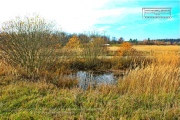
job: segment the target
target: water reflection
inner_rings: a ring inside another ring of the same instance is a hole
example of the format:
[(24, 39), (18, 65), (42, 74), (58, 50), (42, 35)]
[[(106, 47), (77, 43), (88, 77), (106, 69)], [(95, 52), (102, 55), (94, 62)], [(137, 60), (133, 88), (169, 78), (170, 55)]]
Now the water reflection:
[(87, 89), (87, 88), (89, 85), (94, 86), (101, 84), (115, 84), (117, 81), (117, 77), (115, 77), (113, 73), (104, 73), (98, 74), (91, 72), (83, 71), (79, 71), (79, 72), (72, 74), (71, 77), (75, 77), (78, 78), (79, 82), (79, 87), (83, 89)]

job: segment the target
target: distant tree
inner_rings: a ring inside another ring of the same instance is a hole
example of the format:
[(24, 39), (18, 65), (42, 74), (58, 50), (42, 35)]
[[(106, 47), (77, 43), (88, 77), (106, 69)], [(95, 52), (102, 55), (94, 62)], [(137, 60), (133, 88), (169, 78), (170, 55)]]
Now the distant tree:
[(138, 40), (137, 39), (133, 39), (133, 40), (130, 38), (129, 42), (133, 44), (138, 44)]
[(118, 44), (118, 41), (114, 40), (112, 40), (111, 39), (110, 44)]
[(112, 41), (116, 41), (116, 37), (112, 37)]
[(150, 38), (143, 40), (143, 44), (147, 45), (151, 45), (154, 44), (153, 41), (150, 40)]
[(133, 43), (133, 40), (130, 38), (129, 42), (132, 43)]
[(147, 43), (149, 46), (151, 43), (150, 38), (148, 38)]
[(133, 42), (133, 44), (138, 44), (138, 40), (136, 39), (134, 39)]
[(102, 39), (107, 43), (109, 43), (110, 40), (109, 37), (105, 36), (101, 36)]
[(112, 37), (112, 40), (111, 38), (110, 44), (118, 44), (118, 40), (117, 42), (116, 37)]
[(90, 40), (88, 36), (84, 34), (79, 34), (78, 37), (81, 43), (88, 43)]
[(65, 46), (68, 41), (68, 37), (66, 32), (58, 32), (57, 35), (59, 37), (59, 41), (62, 46)]
[(118, 40), (119, 45), (120, 44), (124, 42), (124, 40), (121, 36)]

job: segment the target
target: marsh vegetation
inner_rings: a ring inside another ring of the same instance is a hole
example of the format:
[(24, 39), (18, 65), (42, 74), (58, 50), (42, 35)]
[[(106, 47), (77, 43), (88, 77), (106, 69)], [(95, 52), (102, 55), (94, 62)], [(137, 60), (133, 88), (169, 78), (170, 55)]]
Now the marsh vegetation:
[(99, 35), (73, 35), (68, 37), (61, 31), (57, 30), (52, 22), (48, 22), (39, 16), (35, 16), (31, 18), (28, 17), (15, 19), (4, 23), (2, 29), (0, 36), (0, 119), (88, 119), (149, 119), (167, 119), (178, 120), (180, 117), (180, 66), (179, 46), (135, 46), (128, 42), (124, 42), (117, 46), (106, 46), (107, 39)]

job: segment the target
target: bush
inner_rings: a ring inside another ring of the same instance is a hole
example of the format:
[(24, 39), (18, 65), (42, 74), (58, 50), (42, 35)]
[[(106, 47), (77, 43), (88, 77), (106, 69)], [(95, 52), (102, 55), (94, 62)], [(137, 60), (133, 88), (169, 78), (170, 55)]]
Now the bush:
[(70, 38), (68, 43), (66, 45), (67, 48), (70, 49), (79, 48), (80, 44), (80, 41), (77, 36), (74, 35), (74, 36)]
[(89, 42), (91, 43), (83, 44), (82, 47), (82, 56), (85, 60), (86, 66), (88, 66), (88, 68), (92, 68), (96, 66), (97, 66), (98, 62), (98, 60), (96, 60), (100, 57), (102, 57), (106, 54), (107, 50), (105, 46), (102, 45), (106, 43), (105, 42), (104, 39), (97, 37), (98, 38), (94, 38), (93, 41)]
[(49, 23), (47, 22), (42, 18), (36, 15), (37, 16), (21, 18), (17, 18), (13, 20), (5, 22), (2, 27), (3, 31), (3, 38), (1, 41), (0, 51), (2, 51), (2, 56), (5, 61), (12, 66), (21, 70), (26, 77), (30, 77), (31, 78), (36, 76), (42, 69), (46, 69), (48, 67), (46, 63), (53, 63), (56, 59), (54, 50), (54, 46), (57, 45), (57, 41), (56, 37), (53, 37), (53, 32), (54, 26), (51, 22)]
[(128, 56), (133, 55), (131, 54), (135, 51), (132, 47), (132, 44), (128, 42), (123, 42), (121, 45), (119, 50), (118, 51), (118, 55), (121, 56)]

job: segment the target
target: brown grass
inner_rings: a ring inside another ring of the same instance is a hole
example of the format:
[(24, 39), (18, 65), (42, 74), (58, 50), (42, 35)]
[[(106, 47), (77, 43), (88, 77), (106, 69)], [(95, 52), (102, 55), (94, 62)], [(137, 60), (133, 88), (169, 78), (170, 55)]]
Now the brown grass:
[(156, 52), (158, 53), (154, 53), (154, 59), (152, 63), (146, 67), (140, 68), (136, 68), (135, 70), (131, 70), (128, 75), (129, 76), (125, 77), (125, 80), (119, 80), (119, 86), (121, 91), (123, 92), (133, 94), (131, 93), (142, 94), (158, 94), (162, 92), (165, 93), (174, 93), (178, 92), (180, 84), (180, 61), (180, 57), (176, 52), (172, 52), (171, 54), (168, 52), (160, 53)]
[[(156, 51), (177, 51), (175, 52), (179, 51), (180, 53), (180, 46), (176, 45), (161, 45), (163, 46), (155, 45), (134, 45), (133, 48), (139, 51), (145, 52)], [(119, 47), (117, 46), (111, 46), (107, 48), (109, 49), (107, 50), (112, 51), (118, 51)]]
[(147, 94), (147, 95), (151, 94), (156, 95), (154, 94), (165, 93), (177, 93), (180, 85), (180, 80), (179, 82), (180, 76), (180, 69), (176, 67), (163, 65), (161, 66), (157, 66), (153, 64), (149, 66), (144, 68), (138, 68), (135, 70), (131, 71), (127, 77), (122, 81), (121, 79), (119, 82), (119, 87), (121, 91), (121, 92), (125, 93), (134, 94)]
[[(157, 54), (162, 54), (160, 55), (169, 54), (174, 54), (174, 53), (178, 55), (180, 55), (180, 46), (176, 45), (133, 45), (132, 48), (134, 50), (139, 54), (139, 53), (144, 56), (149, 57), (157, 56)], [(123, 50), (123, 47), (121, 46), (110, 46), (109, 48), (108, 46), (108, 51), (111, 56), (113, 56), (117, 54), (119, 50)]]
[(153, 51), (164, 51), (162, 52), (167, 51), (171, 52), (169, 51), (173, 52), (172, 51), (178, 52), (176, 51), (180, 51), (180, 46), (176, 45), (164, 45), (160, 46), (156, 45), (136, 45), (132, 47), (139, 51), (144, 51), (148, 52)]
[(154, 64), (159, 65), (163, 65), (170, 66), (168, 65), (176, 67), (180, 66), (180, 55), (178, 55), (178, 53), (174, 51), (170, 52), (166, 51), (162, 52), (158, 53), (160, 52), (155, 52), (152, 54), (155, 58)]
[(119, 49), (119, 47), (115, 46), (112, 46), (108, 47), (108, 50), (111, 51), (118, 51)]

